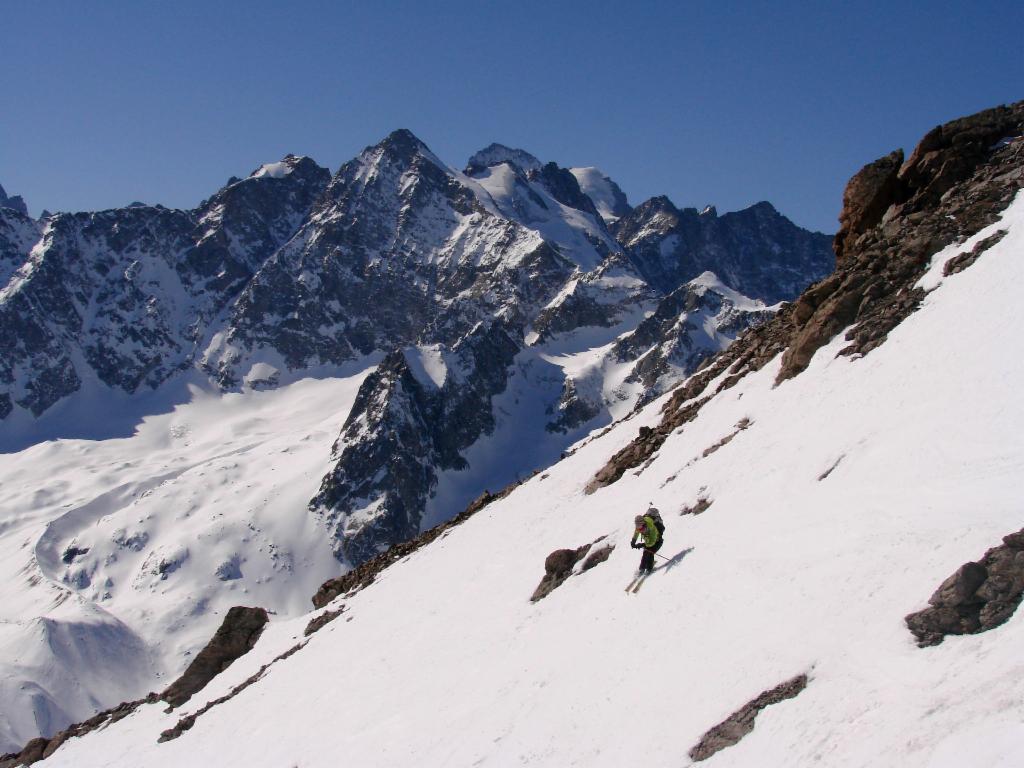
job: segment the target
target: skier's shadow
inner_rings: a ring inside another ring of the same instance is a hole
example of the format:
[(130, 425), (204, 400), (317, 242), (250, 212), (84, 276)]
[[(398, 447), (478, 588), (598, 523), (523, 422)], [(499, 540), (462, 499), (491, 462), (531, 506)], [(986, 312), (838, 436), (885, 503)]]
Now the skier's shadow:
[(680, 564), (687, 554), (693, 551), (694, 547), (689, 547), (676, 554), (660, 565), (659, 570), (668, 571)]

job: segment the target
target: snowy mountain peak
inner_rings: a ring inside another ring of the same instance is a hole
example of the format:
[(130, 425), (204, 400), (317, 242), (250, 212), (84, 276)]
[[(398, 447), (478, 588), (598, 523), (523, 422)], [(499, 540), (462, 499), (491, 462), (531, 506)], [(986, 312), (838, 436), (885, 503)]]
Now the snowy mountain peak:
[(492, 143), (485, 148), (477, 152), (469, 158), (465, 173), (471, 176), (486, 168), (504, 163), (509, 163), (523, 172), (540, 169), (543, 164), (540, 160), (525, 150), (512, 148), (496, 143)]
[(249, 176), (252, 178), (257, 178), (268, 177), (278, 179), (283, 178), (291, 173), (297, 168), (303, 165), (316, 165), (314, 161), (305, 156), (298, 156), (289, 153), (280, 161), (273, 163), (263, 164)]

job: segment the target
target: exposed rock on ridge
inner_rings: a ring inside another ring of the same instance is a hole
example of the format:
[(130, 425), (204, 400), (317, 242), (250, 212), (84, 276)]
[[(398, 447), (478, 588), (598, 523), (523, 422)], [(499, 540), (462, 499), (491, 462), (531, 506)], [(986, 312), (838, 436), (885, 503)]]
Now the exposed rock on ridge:
[[(851, 180), (844, 198), (843, 227), (836, 236), (837, 272), (810, 287), (796, 301), (783, 307), (771, 321), (743, 333), (736, 342), (678, 389), (664, 407), (662, 422), (655, 428), (643, 429), (637, 438), (611, 458), (587, 486), (589, 492), (618, 480), (626, 470), (640, 466), (655, 453), (670, 433), (696, 417), (707, 400), (784, 352), (779, 382), (803, 372), (814, 353), (844, 328), (853, 325), (846, 338), (851, 342), (841, 353), (865, 355), (886, 340), (887, 333), (917, 308), (925, 292), (914, 287), (929, 265), (931, 255), (946, 244), (965, 240), (996, 220), (1024, 184), (1024, 101), (953, 121), (930, 131), (903, 165), (897, 168), (898, 152), (867, 166)], [(709, 383), (726, 373), (714, 392), (707, 391)]]
[(921, 647), (937, 645), (948, 635), (975, 634), (993, 629), (1005, 623), (1015, 611), (1024, 596), (1024, 530), (1003, 537), (1003, 544), (988, 550), (979, 561), (966, 563), (941, 584), (929, 600), (930, 607), (907, 616), (905, 622)]
[(10, 209), (25, 216), (28, 216), (27, 206), (24, 200), (21, 196), (8, 196), (2, 186), (0, 186), (0, 208), (5, 208)]
[(734, 745), (753, 730), (757, 716), (766, 707), (794, 697), (806, 688), (808, 681), (807, 675), (800, 675), (769, 690), (763, 692), (706, 733), (697, 745), (690, 750), (689, 755), (696, 762), (706, 760), (722, 749)]
[(253, 648), (269, 618), (265, 609), (237, 606), (230, 609), (212, 639), (199, 653), (181, 676), (160, 695), (172, 708), (182, 705), (237, 659)]

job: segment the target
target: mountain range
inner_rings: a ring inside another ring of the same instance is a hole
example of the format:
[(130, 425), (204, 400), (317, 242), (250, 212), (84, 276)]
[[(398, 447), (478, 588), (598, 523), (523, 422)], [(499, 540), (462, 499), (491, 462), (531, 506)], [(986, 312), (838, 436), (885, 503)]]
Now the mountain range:
[[(938, 767), (1013, 739), (1012, 700), (1022, 694), (1012, 667), (1024, 578), (1013, 468), (1020, 466), (1020, 409), (1007, 408), (1020, 361), (1003, 352), (1011, 342), (1020, 235), (1024, 106), (1016, 104), (936, 127), (907, 159), (898, 151), (867, 166), (847, 185), (833, 263), (828, 238), (800, 231), (765, 203), (734, 214), (679, 208), (659, 197), (631, 209), (616, 184), (594, 169), (565, 169), (496, 144), (475, 155), (462, 173), (445, 166), (412, 134), (399, 130), (331, 175), (307, 159), (290, 156), (229, 184), (193, 212), (146, 207), (33, 219), (12, 208), (1, 208), (8, 279), (0, 296), (7, 341), (2, 565), (5, 584), (2, 735), (15, 761), (60, 765), (332, 764), (340, 753), (357, 764), (671, 764), (712, 758), (723, 765), (899, 764)], [(635, 556), (626, 546), (633, 512), (654, 503), (668, 521), (666, 558), (642, 592), (621, 596)], [(54, 435), (65, 424), (96, 430), (106, 413), (75, 415), (110, 403), (146, 416), (123, 435)], [(667, 724), (662, 737), (637, 743), (623, 714), (640, 710)]]
[[(35, 222), (18, 206), (0, 208), (5, 285), (0, 293), (0, 413), (11, 448), (49, 436), (96, 395), (152, 393), (189, 379), (227, 391), (273, 388), (302, 378), (384, 365), (369, 380), (335, 447), (335, 465), (309, 503), (332, 527), (338, 558), (353, 564), (454, 514), (486, 487), (545, 466), (575, 439), (664, 391), (749, 326), (770, 317), (771, 308), (831, 271), (833, 263), (828, 237), (799, 229), (765, 202), (732, 214), (676, 208), (664, 197), (630, 208), (619, 187), (594, 169), (566, 169), (496, 144), (472, 156), (464, 173), (449, 168), (409, 131), (399, 129), (331, 174), (308, 158), (290, 155), (229, 183), (191, 212), (141, 204), (98, 213), (56, 214)], [(492, 399), (506, 390), (515, 371), (530, 380), (527, 405), (543, 405), (547, 419), (527, 438), (540, 452), (489, 470), (470, 466), (461, 454), (497, 428)], [(420, 446), (408, 468), (389, 463), (397, 450), (389, 436), (398, 422), (413, 426), (403, 437)], [(439, 476), (447, 471), (475, 475), (460, 499), (436, 500)]]

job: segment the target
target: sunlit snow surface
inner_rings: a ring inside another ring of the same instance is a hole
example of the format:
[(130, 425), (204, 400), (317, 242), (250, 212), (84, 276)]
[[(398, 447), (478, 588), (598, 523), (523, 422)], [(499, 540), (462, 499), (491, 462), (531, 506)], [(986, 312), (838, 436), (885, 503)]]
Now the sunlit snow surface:
[(615, 214), (616, 201), (615, 192), (612, 186), (612, 182), (598, 169), (594, 167), (569, 168), (577, 180), (583, 193), (590, 197), (602, 218), (609, 224), (618, 220), (619, 216)]
[[(672, 435), (649, 466), (588, 497), (582, 491), (589, 478), (644, 425), (657, 424), (659, 401), (384, 574), (346, 603), (348, 612), (312, 637), (305, 649), (272, 667), (265, 679), (206, 715), (179, 739), (158, 745), (159, 732), (248, 676), (299, 638), (307, 617), (275, 621), (258, 645), (176, 715), (150, 705), (116, 725), (65, 745), (45, 764), (56, 766), (431, 766), (680, 766), (703, 732), (760, 692), (802, 672), (811, 680), (799, 697), (763, 711), (751, 736), (712, 758), (713, 766), (917, 766), (1024, 765), (1024, 615), (982, 635), (950, 638), (935, 648), (918, 649), (903, 622), (948, 575), (1024, 524), (1020, 488), (1024, 465), (1024, 411), (1018, 391), (1024, 372), (1018, 335), (1024, 319), (1018, 288), (1024, 281), (1024, 196), (1006, 214), (1012, 232), (963, 273), (944, 279), (886, 343), (862, 360), (834, 356), (845, 343), (841, 336), (818, 353), (805, 373), (773, 389), (778, 360), (716, 397), (684, 431)], [(637, 596), (622, 592), (638, 558), (626, 545), (632, 514), (650, 501), (662, 508), (668, 526), (664, 556), (693, 548), (673, 569), (656, 571)], [(528, 601), (552, 549), (587, 544), (603, 534), (618, 545), (609, 561), (570, 580), (538, 605)], [(675, 514), (701, 494), (714, 502), (699, 518)], [(751, 425), (720, 450), (702, 456), (743, 418)]]
[(130, 439), (49, 441), (17, 453), (0, 455), (0, 585), (0, 751), (14, 749), (36, 734), (90, 716), (92, 712), (165, 685), (208, 639), (232, 604), (259, 605), (284, 615), (306, 612), (312, 592), (338, 570), (326, 534), (306, 508), (328, 466), (332, 447), (365, 373), (346, 379), (305, 380), (272, 392), (213, 395), (194, 390), (192, 401), (165, 415), (147, 418)]

